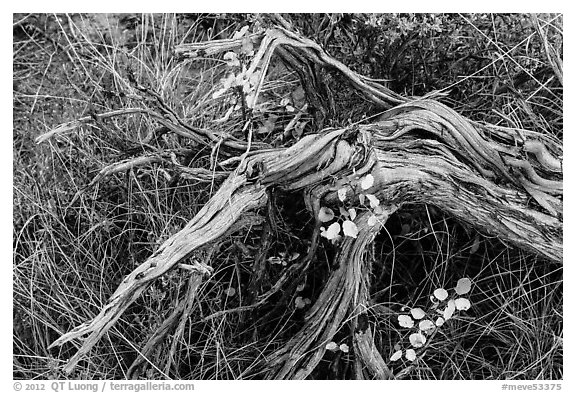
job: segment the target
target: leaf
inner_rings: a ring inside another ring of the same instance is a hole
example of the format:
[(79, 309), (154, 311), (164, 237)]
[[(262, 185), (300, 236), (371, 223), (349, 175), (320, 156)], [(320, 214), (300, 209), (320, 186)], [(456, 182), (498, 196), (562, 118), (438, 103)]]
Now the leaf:
[(222, 79), (222, 83), (225, 90), (229, 89), (233, 85), (236, 80), (236, 76), (232, 73), (229, 73), (227, 77)]
[(375, 215), (371, 215), (368, 219), (368, 222), (367, 222), (369, 226), (375, 226), (378, 221), (376, 216)]
[(418, 324), (419, 329), (425, 332), (429, 332), (431, 330), (435, 329), (436, 326), (435, 325), (432, 321), (425, 319), (427, 320), (424, 320), (420, 321), (419, 326)]
[(291, 94), (292, 100), (295, 106), (299, 108), (302, 108), (306, 103), (306, 93), (304, 89), (300, 84)]
[(363, 205), (365, 201), (365, 195), (363, 194), (361, 194), (357, 197), (359, 197), (359, 202)]
[(259, 71), (255, 71), (250, 75), (249, 80), (250, 85), (255, 87), (259, 81), (261, 74), (261, 72)]
[(349, 236), (353, 238), (357, 238), (358, 233), (358, 229), (356, 225), (356, 224), (349, 220), (345, 220), (347, 221), (344, 221), (342, 227), (343, 227), (343, 231), (345, 236)]
[(254, 49), (253, 44), (249, 36), (245, 36), (242, 40), (242, 50), (241, 48), (242, 53), (247, 54), (245, 55), (252, 56), (254, 53)]
[(412, 227), (408, 224), (403, 224), (401, 227), (401, 231), (400, 236), (404, 236), (410, 232), (411, 228)]
[(443, 301), (448, 297), (448, 292), (443, 288), (439, 288), (435, 290), (433, 294), (438, 300)]
[(328, 227), (328, 229), (321, 233), (321, 237), (322, 236), (330, 240), (336, 239), (340, 232), (340, 225), (337, 221)]
[(366, 198), (368, 198), (369, 199), (371, 208), (375, 208), (375, 207), (379, 206), (380, 202), (377, 197), (371, 194), (366, 194)]
[(341, 202), (344, 202), (346, 198), (347, 191), (346, 188), (340, 188), (342, 189), (338, 189), (337, 194), (338, 192), (338, 197)]
[(453, 315), (456, 309), (455, 305), (455, 301), (452, 299), (450, 299), (447, 306), (443, 312), (443, 317), (445, 321), (449, 320)]
[(374, 177), (370, 174), (368, 174), (362, 179), (361, 184), (361, 188), (364, 190), (366, 190), (372, 187), (374, 183)]
[(242, 38), (247, 31), (249, 27), (249, 25), (245, 25), (247, 26), (242, 27), (239, 31), (235, 32), (232, 38), (233, 40)]
[(470, 249), (470, 254), (474, 254), (479, 250), (480, 244), (480, 236), (478, 235), (476, 235), (474, 239), (473, 243)]
[(390, 358), (390, 361), (395, 361), (399, 360), (402, 356), (402, 350), (396, 350), (398, 351), (394, 352)]
[(237, 58), (237, 54), (235, 52), (231, 51), (227, 52), (223, 55), (224, 60), (232, 60)]
[(421, 333), (414, 333), (409, 336), (409, 340), (411, 344), (414, 348), (419, 348), (423, 346), (426, 342), (426, 337)]
[(467, 278), (462, 278), (458, 280), (455, 290), (458, 295), (463, 295), (469, 292), (471, 288), (471, 280)]
[(245, 71), (244, 71), (242, 72), (241, 72), (237, 75), (235, 77), (232, 83), (232, 86), (243, 86), (245, 85), (247, 81), (245, 79)]
[(333, 217), (335, 216), (333, 210), (327, 207), (321, 207), (319, 212), (318, 219), (322, 222), (328, 222), (335, 218)]
[(424, 318), (426, 314), (421, 308), (415, 308), (411, 309), (411, 314), (414, 319), (418, 320)]
[(227, 66), (232, 67), (236, 66), (240, 66), (240, 62), (239, 61), (236, 53), (234, 52), (228, 52), (224, 54), (224, 57), (223, 57), (226, 62)]
[(350, 215), (350, 219), (353, 221), (356, 218), (357, 214), (355, 209), (354, 208), (350, 208), (348, 211)]
[(327, 343), (325, 347), (327, 351), (328, 350), (331, 351), (335, 351), (339, 349), (339, 347), (336, 343), (332, 341), (332, 342)]
[(226, 296), (231, 297), (235, 295), (236, 293), (236, 289), (232, 287), (229, 288), (225, 291), (226, 295)]
[(272, 256), (274, 257), (269, 257), (267, 260), (268, 263), (273, 264), (282, 264), (283, 260), (283, 259), (278, 257)]
[(340, 215), (343, 217), (344, 217), (348, 218), (350, 215), (341, 205), (339, 208)]
[[(254, 91), (254, 87), (250, 84), (248, 80), (243, 80), (242, 83), (242, 90), (244, 94), (248, 94)], [(255, 92), (251, 95), (255, 96)]]
[(410, 316), (406, 315), (400, 315), (399, 314), (398, 319), (399, 324), (401, 327), (410, 328), (414, 327), (414, 321)]
[(300, 292), (304, 290), (306, 285), (306, 283), (301, 283), (303, 284), (299, 284), (296, 288), (296, 292)]
[(296, 139), (298, 139), (301, 137), (308, 122), (309, 121), (300, 121), (296, 123), (291, 132), (293, 137)]
[(297, 296), (295, 300), (295, 307), (299, 309), (305, 308), (306, 304), (304, 300), (301, 296)]
[(471, 306), (471, 305), (470, 301), (466, 298), (458, 298), (456, 299), (455, 300), (455, 305), (456, 309), (460, 311), (464, 311), (468, 310)]
[(438, 317), (435, 322), (436, 326), (439, 327), (443, 325), (445, 321), (444, 318), (440, 317)]
[(348, 345), (343, 343), (339, 346), (340, 350), (344, 353), (348, 353), (349, 351), (349, 347)]
[(256, 99), (255, 92), (253, 92), (253, 93), (246, 96), (245, 98), (246, 106), (251, 109), (254, 108), (255, 100)]
[(415, 361), (416, 359), (416, 354), (414, 350), (415, 349), (408, 349), (406, 352), (405, 356), (407, 360), (411, 361)]

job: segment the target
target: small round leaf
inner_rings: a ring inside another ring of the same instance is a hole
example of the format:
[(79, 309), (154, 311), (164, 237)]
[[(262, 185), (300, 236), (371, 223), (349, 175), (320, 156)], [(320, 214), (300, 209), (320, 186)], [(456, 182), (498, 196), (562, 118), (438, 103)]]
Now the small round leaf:
[(446, 321), (452, 317), (456, 309), (455, 302), (452, 298), (450, 301), (449, 299), (447, 306), (443, 312), (443, 317), (445, 321)]
[(471, 287), (471, 280), (467, 278), (462, 278), (458, 280), (455, 290), (458, 295), (462, 295), (467, 293), (470, 291)]
[(355, 209), (354, 208), (350, 208), (349, 210), (348, 208), (348, 213), (350, 214), (350, 218), (352, 221), (356, 218), (357, 214)]
[(426, 337), (421, 333), (414, 333), (409, 336), (409, 340), (411, 344), (414, 348), (418, 348), (423, 346), (426, 342)]
[(433, 293), (436, 298), (441, 301), (445, 300), (448, 296), (448, 292), (443, 288), (437, 288)]
[(372, 187), (374, 183), (374, 177), (370, 174), (368, 174), (362, 179), (361, 184), (361, 188), (364, 190), (366, 190)]
[(415, 349), (408, 349), (406, 352), (405, 356), (407, 360), (411, 361), (415, 361), (416, 359), (416, 354), (414, 350)]
[(398, 351), (394, 352), (390, 358), (390, 361), (395, 361), (399, 360), (402, 356), (402, 350), (396, 350)]
[(468, 310), (471, 306), (471, 305), (470, 301), (466, 298), (458, 298), (456, 299), (455, 300), (455, 305), (456, 309), (460, 311), (464, 311)]
[(377, 217), (375, 215), (371, 215), (368, 219), (368, 222), (367, 222), (369, 226), (375, 226), (378, 221)]
[(337, 351), (339, 348), (339, 346), (333, 341), (326, 344), (325, 348), (330, 351)]
[(410, 316), (406, 315), (400, 315), (399, 314), (398, 319), (399, 324), (401, 327), (410, 328), (414, 327), (414, 321)]
[(477, 234), (470, 249), (470, 254), (474, 254), (479, 250), (480, 244), (480, 236)]
[(306, 304), (301, 296), (297, 296), (295, 300), (295, 307), (299, 309), (300, 309), (304, 308)]
[(358, 233), (358, 229), (356, 225), (356, 224), (349, 220), (345, 220), (342, 225), (344, 234), (344, 235), (349, 236), (353, 238), (357, 238)]
[(327, 207), (321, 207), (319, 213), (318, 217), (321, 222), (326, 222), (331, 221), (334, 217), (335, 216), (333, 210)]
[(371, 194), (366, 194), (366, 198), (368, 198), (370, 203), (371, 208), (376, 208), (380, 203), (379, 199), (375, 196)]
[(432, 330), (436, 327), (434, 323), (431, 321), (426, 319), (419, 322), (419, 326), (418, 326), (420, 330), (425, 332), (427, 333)]
[(411, 310), (411, 314), (414, 319), (418, 320), (424, 318), (426, 314), (421, 308), (414, 308)]
[(235, 32), (232, 38), (234, 40), (242, 38), (249, 28), (249, 25), (245, 25), (247, 26), (242, 27), (239, 31)]
[(340, 225), (337, 221), (329, 226), (327, 230), (323, 231), (321, 234), (321, 236), (325, 237), (330, 240), (334, 240), (335, 239), (339, 236), (340, 230)]

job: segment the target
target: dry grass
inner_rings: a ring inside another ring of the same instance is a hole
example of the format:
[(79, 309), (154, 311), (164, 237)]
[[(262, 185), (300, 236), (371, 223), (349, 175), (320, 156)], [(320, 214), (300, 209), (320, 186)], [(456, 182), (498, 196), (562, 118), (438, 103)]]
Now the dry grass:
[[(186, 124), (243, 138), (241, 113), (219, 122), (231, 104), (211, 97), (225, 70), (222, 61), (207, 58), (185, 63), (173, 57), (173, 45), (230, 36), (247, 20), (244, 16), (120, 15), (14, 15), (14, 67), (13, 198), (14, 377), (20, 379), (63, 379), (59, 368), (75, 349), (72, 345), (48, 351), (49, 344), (66, 331), (94, 317), (123, 278), (170, 236), (187, 223), (219, 187), (216, 180), (178, 178), (169, 161), (115, 173), (92, 187), (86, 187), (104, 166), (142, 153), (175, 152), (183, 165), (210, 170), (235, 153), (223, 147), (212, 149), (171, 133), (146, 146), (141, 143), (159, 124), (156, 118), (140, 113), (87, 122), (74, 131), (38, 146), (33, 139), (61, 124), (87, 116), (133, 107), (163, 112), (161, 101), (134, 86), (146, 86)], [(403, 306), (426, 306), (434, 288), (453, 285), (459, 277), (471, 277), (473, 307), (439, 333), (407, 379), (563, 379), (562, 268), (475, 233), (430, 206), (411, 206), (393, 216), (367, 256), (373, 259), (371, 323), (375, 329), (377, 346), (386, 361), (403, 334), (394, 319)], [(443, 31), (406, 35), (403, 48), (396, 40), (373, 54), (375, 61), (389, 61), (389, 67), (377, 68), (369, 58), (370, 38), (347, 47), (348, 33), (368, 38), (368, 24), (350, 24), (344, 19), (298, 19), (298, 26), (343, 62), (372, 73), (370, 77), (395, 79), (391, 85), (399, 93), (420, 94), (445, 87), (444, 101), (472, 119), (533, 130), (553, 138), (562, 138), (562, 85), (554, 59), (562, 43), (562, 17), (557, 15), (521, 16), (443, 15)], [(204, 249), (191, 257), (209, 261), (215, 273), (199, 287), (189, 318), (179, 336), (170, 335), (153, 357), (144, 378), (217, 379), (258, 378), (259, 363), (293, 336), (304, 322), (304, 312), (293, 305), (297, 296), (315, 300), (332, 269), (333, 247), (322, 244), (316, 263), (261, 307), (245, 311), (221, 312), (245, 305), (252, 266), (265, 228), (255, 227), (231, 237), (217, 249)], [(149, 337), (185, 297), (188, 281), (185, 270), (174, 270), (160, 280), (133, 304), (71, 377), (90, 379), (121, 379)], [(285, 252), (305, 253), (313, 224), (300, 195), (278, 195), (275, 200), (277, 224), (270, 236), (270, 257)], [(366, 101), (344, 88), (339, 78), (323, 70), (338, 106), (331, 125), (341, 125), (375, 113)], [(286, 125), (292, 117), (279, 102), (299, 85), (297, 76), (278, 64), (264, 89), (267, 112), (279, 115), (278, 125)], [(335, 356), (329, 353), (311, 377), (340, 379), (352, 377), (351, 355)], [(264, 286), (273, 284), (287, 268), (269, 264)], [(350, 330), (345, 324), (336, 336), (342, 343), (350, 339)], [(255, 135), (259, 142), (274, 143), (274, 135)], [(410, 60), (412, 68), (401, 67)]]

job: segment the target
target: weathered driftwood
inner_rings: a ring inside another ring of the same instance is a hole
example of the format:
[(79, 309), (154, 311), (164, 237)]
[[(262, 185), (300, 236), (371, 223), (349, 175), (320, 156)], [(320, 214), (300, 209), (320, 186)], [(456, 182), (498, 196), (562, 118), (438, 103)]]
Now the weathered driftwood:
[[(409, 99), (398, 96), (380, 85), (354, 73), (325, 53), (318, 45), (283, 28), (274, 28), (250, 37), (259, 48), (248, 71), (261, 70), (260, 87), (273, 53), (280, 46), (290, 49), (291, 62), (306, 61), (333, 68), (347, 76), (352, 84), (376, 104), (390, 109), (375, 122), (341, 129), (326, 129), (317, 134), (305, 136), (291, 147), (247, 152), (213, 197), (184, 228), (161, 245), (157, 251), (125, 278), (100, 313), (92, 320), (75, 328), (54, 342), (51, 347), (88, 335), (78, 352), (69, 360), (64, 370), (70, 372), (117, 320), (132, 302), (140, 296), (153, 281), (175, 267), (195, 250), (211, 242), (218, 242), (226, 233), (239, 229), (246, 214), (266, 205), (267, 193), (274, 189), (301, 190), (306, 196), (311, 213), (316, 217), (320, 205), (338, 205), (337, 189), (347, 188), (347, 199), (358, 203), (359, 180), (367, 173), (374, 175), (375, 183), (367, 192), (376, 195), (384, 208), (378, 226), (366, 225), (367, 213), (356, 218), (360, 232), (357, 239), (346, 238), (338, 255), (339, 268), (332, 274), (324, 290), (308, 314), (308, 323), (287, 345), (273, 354), (264, 367), (267, 378), (306, 378), (324, 355), (325, 345), (334, 335), (348, 315), (358, 315), (366, 304), (368, 293), (366, 278), (369, 268), (363, 260), (363, 252), (389, 214), (408, 203), (432, 204), (481, 232), (499, 237), (503, 241), (534, 253), (554, 263), (562, 263), (562, 147), (559, 142), (529, 132), (482, 125), (470, 121), (442, 104), (430, 99)], [(357, 357), (356, 370), (359, 377), (390, 378), (390, 373), (381, 355), (375, 351), (370, 330), (362, 329), (355, 332), (353, 346)], [(213, 55), (240, 46), (241, 39), (179, 46), (177, 52), (188, 57)], [(208, 271), (207, 267), (197, 260), (190, 267), (200, 275)], [(145, 348), (146, 355), (166, 332), (159, 332)], [(179, 313), (186, 314), (185, 305)], [(143, 361), (139, 358), (134, 367)]]

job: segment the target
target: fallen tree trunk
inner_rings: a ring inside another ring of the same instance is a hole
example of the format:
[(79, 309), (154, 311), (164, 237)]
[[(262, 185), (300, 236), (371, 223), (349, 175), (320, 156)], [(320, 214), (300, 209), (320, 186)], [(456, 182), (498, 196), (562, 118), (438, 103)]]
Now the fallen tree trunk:
[[(429, 99), (408, 100), (388, 91), (377, 84), (355, 74), (330, 57), (315, 44), (281, 28), (275, 28), (252, 38), (260, 47), (249, 70), (262, 69), (259, 89), (274, 50), (280, 46), (291, 49), (291, 56), (334, 68), (350, 78), (352, 84), (378, 105), (390, 108), (376, 122), (339, 129), (325, 129), (317, 134), (305, 136), (291, 147), (245, 152), (236, 168), (200, 212), (179, 232), (167, 240), (143, 263), (124, 279), (106, 305), (95, 318), (60, 337), (51, 347), (88, 335), (78, 352), (67, 363), (65, 371), (69, 373), (152, 282), (176, 266), (198, 248), (221, 241), (224, 235), (240, 229), (255, 217), (246, 214), (266, 206), (269, 191), (303, 191), (311, 214), (317, 218), (321, 206), (339, 206), (338, 190), (345, 189), (348, 202), (362, 210), (369, 210), (361, 200), (361, 194), (372, 194), (379, 200), (378, 225), (368, 226), (368, 212), (357, 217), (359, 232), (357, 239), (346, 237), (338, 257), (339, 269), (335, 271), (309, 314), (307, 324), (291, 342), (273, 354), (270, 362), (262, 366), (268, 378), (306, 378), (322, 358), (325, 343), (332, 338), (349, 313), (365, 303), (368, 291), (364, 277), (369, 269), (363, 261), (363, 249), (370, 243), (389, 215), (406, 204), (419, 203), (431, 204), (481, 232), (498, 237), (503, 241), (541, 256), (553, 263), (562, 263), (562, 145), (529, 132), (480, 125), (463, 117), (439, 102)], [(391, 377), (381, 355), (373, 352), (371, 333), (361, 331), (356, 334), (355, 347), (360, 358), (359, 372), (381, 378)], [(225, 40), (217, 42), (189, 45), (178, 48), (179, 53), (190, 56), (201, 51), (203, 55), (219, 53), (241, 44), (239, 40)], [(210, 272), (208, 267), (199, 260), (187, 268), (199, 277)], [(369, 173), (376, 179), (370, 189), (362, 190), (359, 183)], [(150, 340), (146, 353), (167, 333), (168, 325)], [(191, 281), (191, 293), (195, 291), (200, 282), (200, 278)], [(178, 313), (186, 315), (185, 306)], [(134, 366), (143, 363), (140, 357)]]

